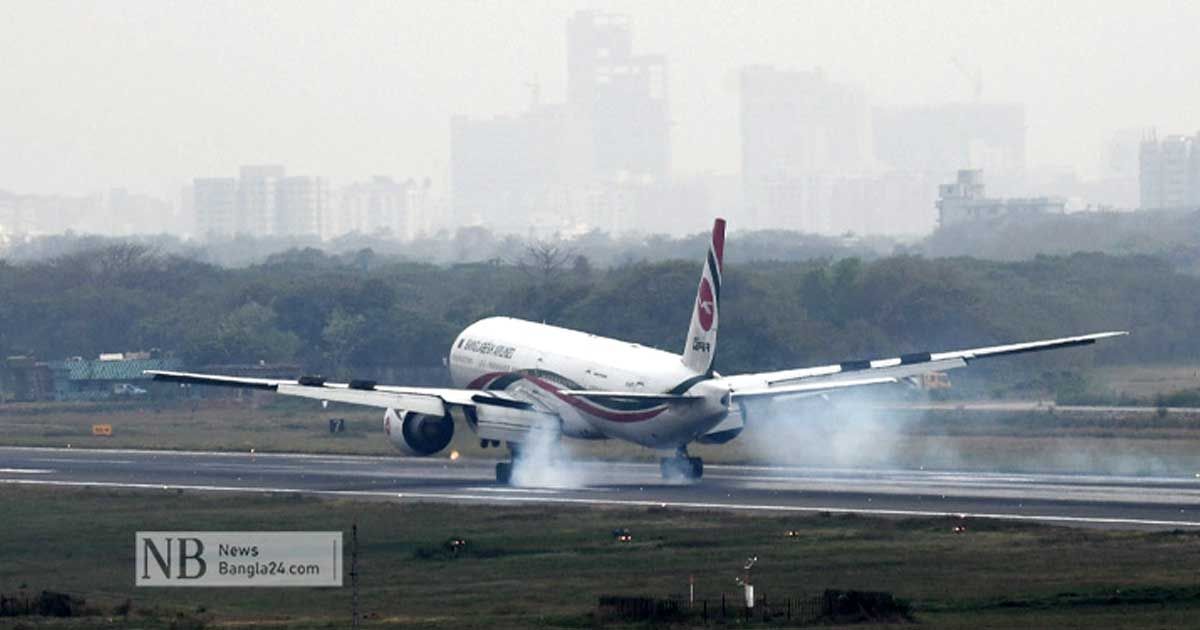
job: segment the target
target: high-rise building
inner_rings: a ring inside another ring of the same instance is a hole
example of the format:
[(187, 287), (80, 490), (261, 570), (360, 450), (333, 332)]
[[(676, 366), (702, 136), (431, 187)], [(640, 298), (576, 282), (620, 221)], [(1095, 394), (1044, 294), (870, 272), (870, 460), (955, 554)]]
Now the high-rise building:
[(567, 103), (542, 105), (537, 98), (526, 112), (480, 120), (454, 116), (451, 125), (451, 179), (453, 212), (459, 225), (485, 225), (505, 232), (553, 232), (590, 224), (610, 227), (612, 215), (628, 216), (651, 210), (650, 200), (670, 186), (670, 153), (666, 59), (661, 55), (634, 55), (631, 21), (623, 15), (589, 11), (576, 13), (567, 21)]
[(1139, 155), (1141, 143), (1154, 135), (1153, 129), (1142, 127), (1129, 127), (1114, 132), (1110, 137), (1105, 149), (1103, 163), (1103, 175), (1137, 180), (1139, 168)]
[(0, 190), (0, 234), (12, 235), (18, 232), (18, 222), (20, 218), (17, 211), (17, 196), (4, 190)]
[(113, 235), (154, 234), (176, 231), (179, 227), (173, 204), (147, 195), (134, 193), (122, 188), (114, 188), (109, 191), (106, 197), (106, 232)]
[(409, 179), (405, 181), (404, 186), (407, 219), (406, 224), (400, 232), (401, 237), (407, 240), (431, 234), (436, 230), (435, 211), (431, 179), (427, 177), (422, 180)]
[(458, 116), (451, 120), (451, 175), (455, 221), (463, 225), (484, 224), (507, 231), (523, 231), (538, 215), (549, 213), (570, 217), (578, 211), (570, 196), (589, 182), (587, 140), (580, 135), (584, 127), (573, 117), (571, 108), (560, 105), (542, 105), (518, 115), (476, 120)]
[(305, 237), (317, 237), (321, 235), (324, 216), (331, 212), (330, 204), (331, 200), (328, 181), (324, 177), (301, 176), (279, 178), (277, 186), (277, 205), (275, 220), (274, 233), (282, 236)]
[(871, 163), (871, 122), (866, 97), (859, 88), (830, 81), (822, 70), (794, 71), (757, 66), (743, 69), (740, 74), (740, 109), (744, 170), (757, 173), (773, 170), (785, 175), (863, 172)]
[(428, 178), (420, 181), (410, 178), (402, 182), (383, 176), (374, 176), (369, 181), (354, 183), (343, 188), (338, 192), (336, 211), (327, 213), (321, 232), (326, 239), (352, 233), (391, 237), (402, 240), (411, 240), (423, 234), (430, 234), (434, 230), (431, 192), (432, 184)]
[(647, 183), (665, 182), (670, 170), (670, 137), (667, 96), (667, 64), (664, 55), (634, 55), (631, 22), (629, 16), (595, 11), (582, 11), (571, 17), (567, 25), (567, 66), (568, 104), (579, 111), (589, 127), (594, 175), (605, 180), (635, 179)]
[(0, 225), (7, 234), (21, 236), (61, 233), (70, 230), (78, 232), (105, 234), (113, 233), (110, 226), (105, 224), (106, 213), (103, 195), (80, 196), (15, 194), (0, 190)]
[(195, 218), (197, 234), (205, 238), (230, 238), (238, 232), (238, 181), (234, 178), (198, 178), (193, 181), (192, 191), (193, 199), (192, 205)]
[(1139, 153), (1139, 184), (1141, 207), (1145, 209), (1179, 208), (1200, 206), (1200, 135), (1193, 137), (1178, 135), (1165, 136), (1161, 140), (1152, 135), (1142, 142)]
[(238, 186), (238, 217), (237, 232), (254, 236), (273, 236), (277, 225), (278, 203), (278, 188), (280, 180), (285, 177), (285, 168), (280, 165), (241, 166), (239, 173)]
[(983, 169), (998, 176), (1009, 177), (1021, 175), (1026, 165), (1026, 132), (1024, 106), (1012, 104), (984, 104), (980, 103), (901, 107), (878, 107), (873, 113), (875, 155), (881, 162), (894, 169), (948, 176), (960, 168)]
[(827, 231), (836, 222), (830, 214), (836, 180), (859, 175), (871, 167), (870, 113), (865, 95), (856, 87), (831, 82), (822, 70), (797, 71), (756, 66), (744, 68), (740, 74), (740, 118), (743, 184), (749, 224), (754, 227), (786, 228), (809, 231)]
[(1190, 165), (1188, 178), (1190, 183), (1189, 189), (1190, 193), (1186, 204), (1195, 208), (1200, 208), (1200, 132), (1198, 132), (1192, 141), (1192, 149), (1190, 157)]

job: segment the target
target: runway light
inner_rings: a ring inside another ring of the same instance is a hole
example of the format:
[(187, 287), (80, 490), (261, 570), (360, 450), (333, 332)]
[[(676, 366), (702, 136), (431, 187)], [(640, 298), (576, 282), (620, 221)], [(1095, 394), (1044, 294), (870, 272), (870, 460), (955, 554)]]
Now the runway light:
[(455, 461), (460, 458), (460, 453), (456, 450), (452, 450), (450, 454), (449, 453), (449, 458), (451, 461)]
[(467, 546), (467, 541), (462, 538), (455, 537), (448, 540), (444, 543), (445, 548), (453, 555), (456, 555)]

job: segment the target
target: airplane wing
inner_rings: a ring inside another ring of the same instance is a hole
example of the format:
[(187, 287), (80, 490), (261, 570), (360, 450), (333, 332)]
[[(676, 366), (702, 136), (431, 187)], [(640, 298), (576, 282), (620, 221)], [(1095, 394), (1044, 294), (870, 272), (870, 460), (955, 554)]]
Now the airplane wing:
[(913, 353), (887, 359), (851, 361), (830, 365), (771, 372), (726, 376), (722, 379), (730, 386), (732, 395), (737, 398), (812, 395), (845, 388), (898, 382), (902, 378), (963, 367), (975, 360), (1088, 345), (1102, 339), (1126, 335), (1128, 331), (1112, 331), (1070, 337), (934, 353)]
[(348, 383), (328, 383), (317, 377), (303, 377), (297, 380), (253, 378), (195, 373), (151, 370), (144, 372), (157, 381), (266, 390), (284, 395), (373, 407), (399, 409), (432, 415), (445, 415), (447, 404), (468, 406), (487, 405), (527, 410), (533, 406), (527, 402), (498, 391), (439, 388), (422, 388), (382, 386), (370, 381), (352, 381)]

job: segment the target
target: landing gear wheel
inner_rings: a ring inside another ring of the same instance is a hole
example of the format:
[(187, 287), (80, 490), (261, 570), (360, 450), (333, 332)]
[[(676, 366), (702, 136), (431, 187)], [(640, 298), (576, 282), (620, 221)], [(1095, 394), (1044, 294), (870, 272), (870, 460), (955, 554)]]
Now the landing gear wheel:
[(701, 458), (681, 456), (673, 458), (665, 458), (660, 461), (660, 468), (663, 479), (669, 481), (680, 481), (692, 483), (698, 482), (703, 477), (703, 462)]
[(498, 483), (508, 485), (511, 481), (513, 463), (509, 462), (498, 462), (495, 469), (496, 475), (496, 480)]
[(703, 476), (703, 462), (702, 458), (696, 457), (689, 457), (688, 462), (690, 466), (690, 479), (694, 481), (699, 481)]

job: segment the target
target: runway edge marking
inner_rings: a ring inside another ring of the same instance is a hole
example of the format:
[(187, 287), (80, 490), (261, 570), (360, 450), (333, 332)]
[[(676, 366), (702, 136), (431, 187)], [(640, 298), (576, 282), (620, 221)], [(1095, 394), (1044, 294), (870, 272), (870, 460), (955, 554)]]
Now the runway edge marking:
[(834, 507), (740, 504), (700, 502), (577, 498), (548, 496), (477, 495), (465, 494), (337, 490), (316, 490), (280, 488), (198, 485), (76, 481), (33, 479), (0, 479), (0, 484), (15, 485), (35, 485), (69, 487), (96, 487), (144, 490), (190, 490), (194, 491), (281, 494), (301, 494), (321, 496), (389, 498), (402, 500), (497, 503), (501, 502), (614, 506), (619, 507), (648, 507), (798, 513), (860, 514), (884, 516), (950, 517), (1073, 524), (1121, 525), (1200, 528), (1200, 522), (1109, 517), (1089, 517), (911, 510), (866, 508), (860, 509)]

